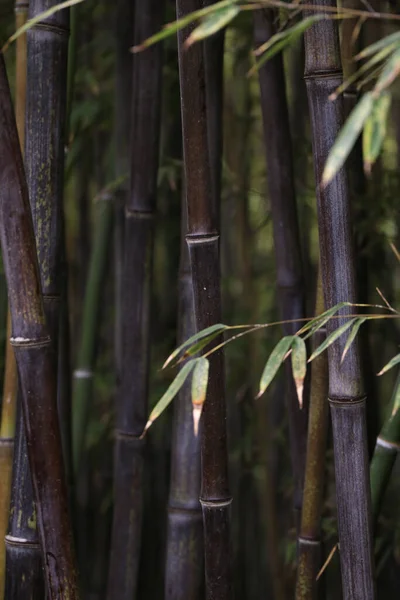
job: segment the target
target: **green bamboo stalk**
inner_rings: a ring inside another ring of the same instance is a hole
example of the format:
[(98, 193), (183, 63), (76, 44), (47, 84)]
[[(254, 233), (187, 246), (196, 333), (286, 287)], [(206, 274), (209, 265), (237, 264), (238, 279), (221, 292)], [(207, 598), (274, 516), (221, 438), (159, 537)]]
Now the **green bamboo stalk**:
[(3, 56), (0, 59), (0, 238), (8, 286), (12, 321), (12, 340), (18, 369), (27, 444), (35, 498), (38, 528), (47, 583), (48, 599), (54, 600), (64, 597), (73, 600), (78, 598), (76, 569), (68, 511), (68, 503), (64, 474), (60, 432), (57, 413), (56, 396), (57, 392), (52, 345), (45, 322), (45, 315), (43, 305), (33, 226), (20, 148)]
[[(157, 186), (161, 101), (162, 46), (157, 45), (134, 57), (133, 65), (130, 188), (125, 207), (124, 259), (123, 266), (122, 345), (122, 380), (116, 406), (116, 436), (114, 482), (114, 508), (108, 588), (108, 599), (131, 600), (136, 597), (137, 577), (140, 559), (145, 439), (140, 439), (147, 420), (149, 362), (150, 298), (152, 279), (154, 215)], [(142, 41), (161, 28), (164, 16), (164, 3), (157, 0), (137, 0), (135, 7), (135, 42)]]
[[(298, 327), (295, 320), (303, 318), (305, 314), (304, 286), (299, 228), (298, 224), (291, 139), (282, 56), (279, 54), (259, 69), (259, 76), (268, 176), (269, 196), (271, 207), (277, 274), (278, 295), (282, 320), (291, 322), (283, 326), (285, 335), (293, 335)], [(298, 525), (301, 514), (302, 499), (306, 453), (308, 416), (308, 396), (304, 394), (303, 409), (300, 408), (289, 361), (286, 361), (286, 392), (288, 409), (291, 455), (293, 474), (295, 483), (294, 506)], [(275, 32), (276, 12), (270, 9), (262, 9), (254, 13), (256, 48), (266, 42)]]
[(81, 342), (77, 360), (77, 367), (73, 374), (73, 393), (72, 397), (73, 409), (73, 458), (74, 478), (78, 476), (82, 457), (83, 447), (92, 397), (93, 379), (93, 371), (95, 364), (98, 337), (101, 306), (100, 298), (105, 278), (112, 232), (113, 214), (113, 204), (111, 196), (107, 194), (97, 201), (97, 221), (95, 227), (95, 235), (90, 263), (83, 310)]
[[(7, 533), (10, 510), (12, 471), (16, 417), (17, 395), (17, 370), (13, 348), (10, 343), (11, 331), (11, 315), (8, 309), (7, 322), (7, 334), (3, 394), (0, 435), (0, 540), (4, 539)], [(17, 39), (16, 52), (16, 77), (15, 108), (18, 133), (21, 148), (24, 148), (25, 134), (26, 77), (26, 35), (22, 35)], [(16, 30), (27, 21), (28, 5), (27, 1), (16, 0), (15, 7), (15, 18)], [(5, 544), (0, 543), (0, 598), (4, 598), (6, 570), (6, 551)]]
[(400, 446), (400, 375), (399, 373), (394, 389), (392, 399), (392, 410), (390, 415), (383, 426), (381, 431), (378, 437), (370, 468), (372, 503), (373, 524), (376, 525), (382, 502), (396, 459)]
[[(186, 187), (187, 230), (186, 241), (188, 246), (193, 283), (196, 329), (200, 330), (220, 321), (221, 315), (218, 218), (213, 200), (213, 191), (208, 147), (206, 85), (203, 47), (199, 44), (186, 49), (182, 46), (190, 28), (178, 34), (178, 42), (185, 177)], [(201, 431), (202, 480), (200, 501), (202, 506), (204, 530), (206, 588), (206, 599), (222, 600), (231, 598), (232, 588), (230, 533), (230, 512), (231, 498), (228, 486), (228, 477), (223, 354), (217, 351), (210, 360), (210, 372), (207, 395), (202, 416)], [(177, 13), (178, 19), (199, 8), (201, 4), (198, 0), (177, 0)]]
[[(321, 566), (321, 519), (323, 500), (326, 449), (328, 430), (328, 365), (326, 353), (322, 353), (312, 362), (311, 377), (310, 404), (304, 490), (301, 523), (298, 539), (298, 560), (296, 590), (296, 600), (318, 600), (318, 583), (316, 579)], [(315, 315), (321, 314), (324, 310), (324, 301), (321, 277), (319, 275)], [(313, 341), (314, 348), (318, 347), (324, 340), (326, 336), (325, 328), (321, 328), (314, 334)]]
[[(370, 600), (375, 598), (370, 489), (365, 406), (366, 401), (361, 374), (358, 344), (353, 344), (342, 363), (341, 359), (345, 342), (344, 335), (328, 349), (329, 377), (329, 398), (333, 428), (339, 537), (343, 596), (345, 600)], [(318, 212), (321, 266), (325, 303), (327, 309), (341, 301), (355, 302), (355, 275), (352, 251), (353, 243), (350, 216), (350, 194), (345, 169), (341, 170), (330, 185), (323, 188), (321, 184), (322, 171), (333, 142), (336, 138), (345, 118), (344, 107), (342, 99), (331, 102), (329, 96), (342, 82), (342, 72), (337, 22), (327, 19), (314, 24), (305, 35), (306, 64), (305, 73), (311, 120)], [(311, 4), (331, 8), (336, 6), (335, 0), (312, 0)], [(345, 322), (344, 318), (328, 322), (327, 330), (328, 334)]]

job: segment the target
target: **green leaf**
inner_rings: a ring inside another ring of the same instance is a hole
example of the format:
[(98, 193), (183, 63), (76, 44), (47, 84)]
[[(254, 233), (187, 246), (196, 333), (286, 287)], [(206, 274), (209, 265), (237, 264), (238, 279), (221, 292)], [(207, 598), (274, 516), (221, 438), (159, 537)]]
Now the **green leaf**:
[(13, 42), (20, 36), (25, 33), (35, 25), (51, 16), (60, 10), (65, 9), (80, 3), (85, 0), (67, 0), (59, 4), (53, 6), (47, 10), (40, 13), (31, 19), (27, 20), (6, 42), (3, 47), (1, 51), (4, 53), (12, 42)]
[(392, 34), (391, 34), (368, 46), (359, 53), (354, 59), (358, 61), (372, 55), (390, 45), (400, 42), (400, 32), (398, 31)]
[(343, 165), (357, 140), (363, 128), (365, 122), (371, 113), (373, 107), (374, 99), (372, 93), (368, 92), (361, 99), (351, 113), (345, 124), (342, 128), (333, 145), (329, 154), (324, 170), (322, 180), (322, 185), (325, 186), (329, 184)]
[(378, 376), (380, 376), (387, 372), (392, 368), (398, 364), (400, 363), (400, 354), (398, 354), (389, 361), (381, 370), (378, 374)]
[(257, 398), (261, 397), (275, 376), (286, 356), (291, 346), (295, 336), (286, 336), (278, 342), (271, 354), (267, 362), (261, 377), (259, 393), (258, 392)]
[(295, 336), (292, 345), (292, 356), (291, 354), (293, 376), (295, 383), (300, 409), (303, 405), (303, 396), (304, 382), (307, 370), (307, 354), (306, 345), (304, 341), (301, 337)]
[(400, 49), (397, 49), (387, 61), (376, 83), (372, 93), (375, 97), (375, 98), (379, 95), (390, 86), (400, 73)]
[(351, 345), (355, 339), (358, 332), (362, 324), (366, 321), (367, 321), (367, 317), (363, 317), (365, 318), (357, 318), (354, 324), (346, 342), (342, 355), (341, 362), (343, 362), (346, 355)]
[(160, 31), (145, 40), (139, 45), (132, 47), (131, 51), (135, 53), (142, 51), (148, 47), (169, 37), (193, 22), (198, 20), (201, 18), (214, 13), (226, 7), (230, 7), (238, 2), (238, 0), (222, 0), (222, 1), (192, 12), (179, 19), (168, 24)]
[(387, 91), (375, 101), (372, 113), (366, 121), (363, 133), (363, 147), (364, 169), (367, 174), (371, 174), (371, 169), (378, 157), (382, 148), (386, 133), (388, 116), (391, 103), (391, 96)]
[(169, 364), (179, 355), (181, 351), (192, 346), (196, 342), (204, 338), (208, 338), (208, 341), (203, 345), (206, 345), (213, 339), (222, 332), (230, 328), (223, 324), (216, 324), (197, 333), (192, 336), (181, 345), (171, 354), (163, 365), (163, 370)]
[(229, 7), (222, 8), (207, 16), (202, 18), (202, 22), (191, 34), (185, 41), (185, 47), (188, 47), (197, 42), (209, 37), (225, 27), (237, 16), (240, 11), (240, 7), (236, 6), (227, 6)]
[(352, 304), (348, 302), (341, 302), (322, 313), (316, 317), (312, 319), (302, 327), (298, 333), (298, 335), (305, 333), (310, 330), (310, 333), (303, 339), (306, 339), (316, 331), (322, 327), (341, 309), (345, 307), (352, 306)]
[(353, 325), (357, 318), (352, 318), (344, 324), (333, 331), (324, 341), (312, 354), (308, 361), (310, 362), (323, 352), (330, 346), (346, 331)]
[(284, 31), (275, 34), (265, 43), (260, 46), (255, 52), (256, 57), (262, 53), (262, 56), (256, 63), (249, 72), (249, 75), (251, 75), (270, 59), (289, 45), (298, 39), (316, 22), (326, 18), (324, 15), (313, 15), (302, 20), (292, 27)]
[(150, 415), (142, 435), (143, 436), (156, 419), (162, 414), (180, 390), (195, 366), (199, 359), (194, 359), (187, 362), (180, 370), (162, 397), (157, 403)]
[(197, 361), (193, 374), (192, 383), (192, 399), (193, 413), (194, 433), (196, 437), (198, 433), (199, 423), (207, 393), (209, 369), (209, 362), (207, 358), (201, 357)]

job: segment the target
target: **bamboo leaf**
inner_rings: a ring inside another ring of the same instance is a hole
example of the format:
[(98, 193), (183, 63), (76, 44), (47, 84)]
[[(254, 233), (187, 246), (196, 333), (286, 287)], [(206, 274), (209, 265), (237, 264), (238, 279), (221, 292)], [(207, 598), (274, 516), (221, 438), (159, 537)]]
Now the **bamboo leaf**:
[(142, 435), (143, 436), (156, 419), (162, 414), (180, 390), (196, 364), (201, 359), (193, 359), (184, 365), (170, 385), (167, 390), (158, 402), (152, 411), (149, 417)]
[(357, 318), (353, 318), (348, 321), (340, 327), (334, 330), (326, 339), (312, 354), (308, 361), (310, 362), (323, 352), (330, 346), (353, 325)]
[(136, 53), (144, 50), (150, 46), (161, 41), (174, 34), (193, 22), (219, 11), (224, 8), (232, 7), (238, 0), (222, 0), (222, 1), (192, 12), (189, 14), (168, 24), (160, 31), (145, 40), (140, 44), (131, 48), (132, 53)]
[(350, 333), (346, 342), (345, 347), (342, 354), (341, 362), (343, 362), (346, 355), (351, 345), (355, 339), (358, 332), (362, 324), (366, 321), (367, 321), (367, 317), (363, 317), (365, 318), (358, 318), (355, 322)]
[(300, 409), (303, 405), (303, 397), (304, 381), (307, 369), (307, 354), (306, 345), (304, 341), (301, 337), (295, 336), (292, 345), (292, 368), (293, 376), (295, 383)]
[(386, 92), (375, 101), (373, 110), (366, 122), (363, 133), (363, 145), (364, 167), (365, 172), (369, 175), (372, 167), (379, 155), (383, 144), (386, 133), (388, 115), (391, 103), (391, 95)]
[(352, 304), (347, 302), (341, 302), (327, 310), (322, 313), (316, 317), (312, 319), (302, 327), (298, 334), (299, 335), (311, 330), (311, 334), (325, 325), (328, 320), (333, 316), (341, 309), (345, 307), (352, 306)]
[(272, 352), (267, 362), (261, 377), (260, 384), (260, 389), (257, 398), (262, 396), (272, 381), (285, 358), (293, 342), (294, 336), (286, 336), (280, 340)]
[(345, 124), (342, 128), (333, 145), (329, 154), (324, 170), (322, 180), (322, 185), (325, 186), (329, 184), (337, 173), (341, 168), (350, 153), (362, 130), (365, 123), (373, 108), (374, 100), (372, 93), (368, 92), (361, 99), (351, 113)]
[(398, 364), (400, 363), (400, 354), (398, 354), (389, 361), (381, 370), (378, 374), (378, 376), (380, 376), (387, 372), (392, 368)]
[(35, 25), (51, 16), (57, 12), (83, 2), (85, 0), (67, 0), (59, 4), (53, 6), (45, 11), (40, 13), (31, 19), (27, 20), (6, 42), (3, 47), (1, 51), (4, 53), (7, 49), (11, 43), (12, 43), (20, 36), (25, 33)]
[(378, 79), (372, 93), (376, 97), (382, 93), (386, 89), (390, 86), (400, 73), (400, 49), (397, 49), (387, 61), (383, 69), (381, 74)]
[(198, 434), (199, 423), (205, 401), (208, 384), (209, 366), (209, 359), (202, 357), (198, 359), (198, 360), (193, 373), (192, 384), (192, 397), (193, 415), (194, 433), (196, 437)]
[(372, 55), (390, 45), (400, 42), (400, 32), (398, 31), (394, 33), (387, 36), (368, 46), (359, 53), (354, 59), (358, 61)]
[(192, 336), (176, 349), (174, 351), (168, 358), (164, 364), (163, 369), (167, 367), (180, 353), (183, 349), (190, 347), (199, 340), (204, 338), (208, 338), (208, 342), (203, 345), (206, 345), (219, 334), (226, 330), (230, 327), (223, 324), (216, 324), (199, 332)]
[(212, 342), (213, 340), (221, 335), (221, 331), (218, 331), (207, 337), (205, 339), (201, 340), (192, 346), (183, 354), (182, 359), (182, 360), (188, 357), (193, 356), (202, 350)]
[(240, 11), (240, 7), (236, 6), (227, 6), (229, 7), (222, 8), (203, 18), (202, 22), (191, 34), (185, 41), (185, 46), (186, 48), (197, 42), (209, 37), (225, 27), (237, 16)]
[(275, 34), (265, 43), (255, 50), (254, 54), (258, 56), (262, 54), (262, 56), (251, 69), (248, 74), (249, 76), (255, 73), (260, 67), (277, 54), (299, 38), (316, 22), (325, 18), (325, 15), (313, 15), (302, 20), (294, 26), (282, 32), (279, 32)]

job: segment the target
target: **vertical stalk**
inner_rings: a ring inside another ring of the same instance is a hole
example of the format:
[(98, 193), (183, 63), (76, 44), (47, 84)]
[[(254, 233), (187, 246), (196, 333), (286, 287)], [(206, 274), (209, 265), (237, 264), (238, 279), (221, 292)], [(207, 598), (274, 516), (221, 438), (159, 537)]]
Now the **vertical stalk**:
[(18, 369), (26, 436), (35, 500), (42, 555), (46, 575), (48, 599), (53, 600), (61, 598), (78, 599), (76, 572), (65, 482), (60, 433), (57, 413), (56, 398), (57, 389), (54, 366), (54, 353), (45, 320), (32, 219), (30, 211), (28, 193), (3, 56), (0, 56), (0, 238), (8, 286), (12, 321), (12, 340)]
[[(141, 437), (147, 418), (149, 359), (150, 301), (152, 270), (154, 215), (157, 184), (160, 124), (162, 55), (161, 45), (157, 45), (134, 57), (132, 102), (131, 145), (131, 176), (130, 189), (125, 206), (125, 228), (124, 243), (122, 325), (122, 379), (120, 393), (117, 399), (114, 495), (114, 509), (108, 591), (108, 599), (131, 600), (136, 597), (137, 577), (140, 556), (145, 442)], [(159, 0), (137, 0), (135, 7), (135, 41), (142, 41), (160, 29), (164, 14), (164, 3)]]
[[(11, 315), (8, 309), (7, 320), (7, 333), (3, 395), (1, 418), (0, 441), (0, 540), (4, 539), (7, 532), (9, 518), (14, 442), (16, 419), (17, 391), (17, 371), (14, 352), (10, 342), (11, 332)], [(17, 39), (16, 48), (16, 75), (15, 108), (17, 128), (21, 148), (24, 149), (25, 133), (26, 80), (26, 63), (27, 59), (26, 44), (26, 33)], [(27, 21), (28, 4), (26, 0), (15, 0), (15, 24), (17, 29)], [(6, 550), (5, 545), (1, 542), (0, 547), (0, 598), (4, 597)]]
[[(321, 566), (321, 519), (323, 500), (326, 449), (328, 430), (328, 405), (327, 401), (328, 389), (328, 366), (326, 353), (322, 353), (312, 362), (311, 375), (310, 404), (304, 489), (300, 531), (298, 539), (298, 566), (296, 588), (296, 600), (318, 600), (318, 583), (316, 579)], [(319, 275), (318, 282), (316, 306), (315, 314), (318, 315), (324, 312), (324, 302), (321, 275)], [(314, 348), (318, 347), (324, 340), (326, 336), (325, 330), (321, 328), (313, 337)]]
[[(174, 419), (171, 464), (172, 462), (168, 516), (168, 534), (165, 579), (165, 599), (170, 600), (183, 600), (188, 598), (199, 600), (204, 597), (203, 529), (201, 508), (199, 500), (200, 492), (200, 437), (194, 436), (190, 384), (186, 383), (178, 397), (174, 409)], [(179, 282), (179, 298), (178, 317), (179, 334), (178, 345), (195, 333), (193, 287), (188, 251), (184, 237), (186, 233), (186, 212), (183, 206), (182, 223), (182, 240)]]
[[(339, 537), (343, 595), (345, 600), (369, 600), (375, 598), (370, 489), (365, 409), (366, 398), (364, 392), (360, 366), (360, 357), (357, 344), (353, 344), (343, 362), (341, 358), (345, 342), (344, 335), (328, 349), (329, 379), (329, 398), (333, 426)], [(355, 302), (355, 275), (352, 248), (353, 244), (350, 215), (350, 196), (346, 172), (343, 168), (326, 188), (321, 187), (322, 171), (332, 144), (344, 122), (344, 106), (341, 98), (331, 103), (328, 96), (342, 83), (342, 72), (337, 25), (335, 21), (327, 19), (316, 24), (305, 35), (306, 65), (305, 74), (311, 119), (318, 213), (321, 265), (325, 304), (327, 309), (341, 301)], [(328, 322), (327, 329), (328, 334), (345, 322), (343, 318)], [(336, 6), (335, 0), (313, 0), (312, 4), (330, 7)], [(340, 314), (347, 314), (344, 309)]]
[(77, 366), (73, 374), (73, 465), (75, 481), (79, 473), (79, 468), (82, 459), (83, 445), (92, 397), (93, 371), (95, 364), (97, 341), (99, 330), (101, 303), (100, 298), (103, 287), (112, 232), (113, 203), (111, 197), (107, 194), (99, 200), (97, 210), (98, 214), (95, 229), (95, 236), (89, 270), (83, 310), (81, 342), (78, 355)]
[[(185, 51), (183, 43), (189, 28), (178, 35), (178, 42), (182, 117), (187, 219), (188, 229), (186, 237), (189, 253), (193, 284), (196, 330), (200, 330), (220, 321), (221, 314), (218, 222), (213, 197), (208, 145), (205, 70), (202, 44), (196, 44)], [(231, 498), (228, 486), (228, 475), (223, 354), (219, 351), (211, 356), (208, 390), (201, 423), (201, 444), (202, 476), (200, 501), (202, 506), (204, 528), (206, 596), (209, 600), (220, 600), (232, 598), (230, 530), (230, 513)], [(177, 14), (179, 18), (199, 8), (201, 3), (196, 0), (177, 0)]]
[[(259, 75), (268, 176), (269, 196), (271, 207), (277, 274), (278, 296), (282, 320), (292, 321), (303, 318), (305, 313), (304, 287), (300, 240), (295, 192), (291, 137), (282, 56), (279, 54), (260, 68)], [(294, 505), (297, 515), (297, 525), (301, 516), (302, 495), (306, 454), (308, 415), (308, 399), (305, 393), (303, 409), (300, 409), (290, 364), (288, 360), (286, 366), (286, 392), (288, 408), (292, 465), (295, 484)], [(269, 39), (275, 32), (274, 21), (277, 15), (271, 8), (255, 11), (255, 42), (257, 47)], [(294, 334), (298, 328), (298, 324), (292, 322), (283, 326), (285, 335)]]

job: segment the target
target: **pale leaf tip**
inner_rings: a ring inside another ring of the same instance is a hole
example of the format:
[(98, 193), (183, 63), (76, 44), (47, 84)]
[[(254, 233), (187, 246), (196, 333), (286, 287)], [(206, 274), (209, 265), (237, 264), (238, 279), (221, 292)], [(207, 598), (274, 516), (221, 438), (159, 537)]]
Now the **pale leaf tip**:
[(194, 405), (193, 408), (193, 418), (194, 434), (196, 438), (198, 436), (199, 428), (199, 424), (202, 412), (202, 406), (200, 405)]
[(144, 429), (140, 437), (140, 439), (143, 439), (145, 436), (149, 428), (150, 428), (154, 421), (153, 419), (149, 419), (146, 424)]
[(303, 397), (304, 385), (303, 380), (298, 380), (294, 383), (296, 383), (296, 388), (299, 406), (300, 410), (304, 409), (303, 408)]

